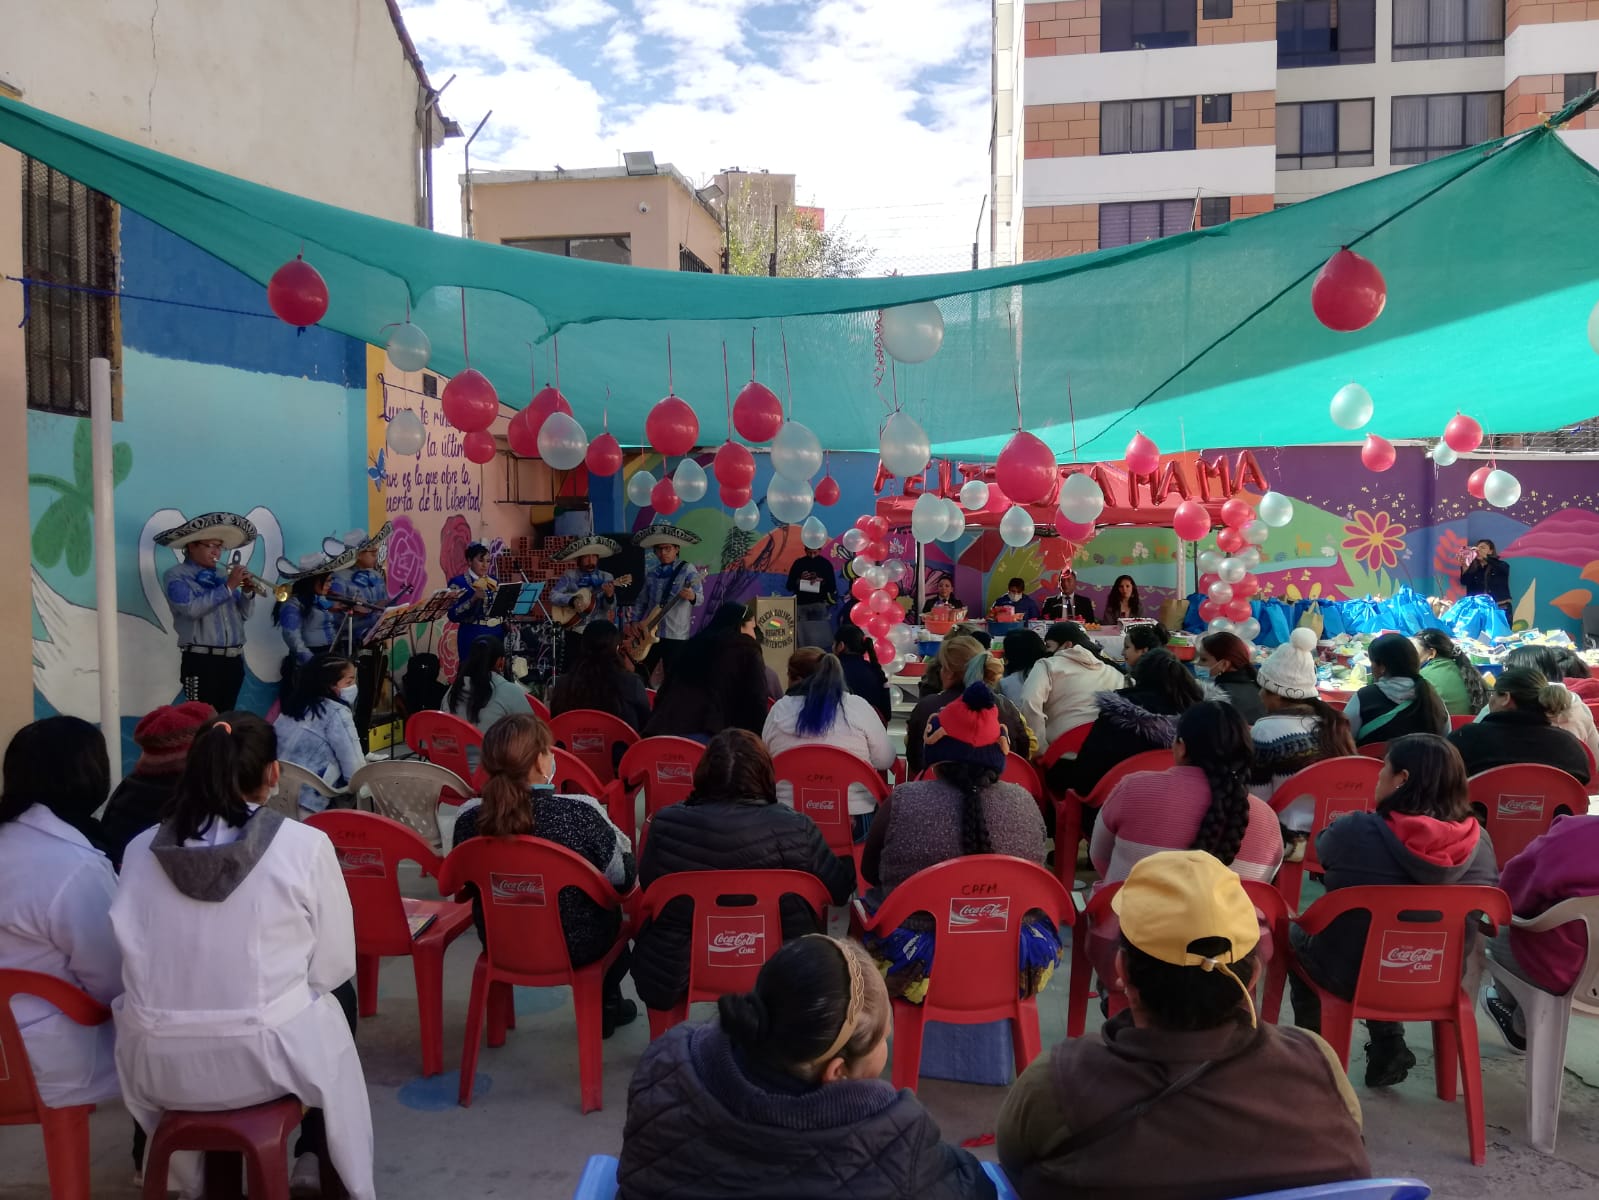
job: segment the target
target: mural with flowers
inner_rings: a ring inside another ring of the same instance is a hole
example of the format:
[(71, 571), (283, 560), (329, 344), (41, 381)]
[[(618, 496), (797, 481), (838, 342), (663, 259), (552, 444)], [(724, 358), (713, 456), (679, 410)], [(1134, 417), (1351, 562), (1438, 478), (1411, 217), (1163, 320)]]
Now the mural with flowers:
[(1392, 572), (1398, 565), (1400, 557), (1405, 550), (1403, 536), (1406, 531), (1405, 526), (1391, 519), (1386, 510), (1374, 514), (1362, 509), (1354, 513), (1352, 522), (1344, 526), (1345, 537), (1341, 543), (1343, 548), (1371, 571), (1385, 569)]

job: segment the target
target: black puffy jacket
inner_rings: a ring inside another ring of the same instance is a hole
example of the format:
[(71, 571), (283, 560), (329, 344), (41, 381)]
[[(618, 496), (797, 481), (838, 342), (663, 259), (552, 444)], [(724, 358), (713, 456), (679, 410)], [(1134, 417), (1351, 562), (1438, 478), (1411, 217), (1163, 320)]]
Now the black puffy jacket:
[[(764, 801), (702, 801), (693, 797), (662, 810), (652, 817), (639, 866), (639, 882), (645, 888), (662, 876), (678, 872), (741, 869), (781, 869), (801, 871), (819, 878), (836, 904), (846, 904), (855, 886), (854, 862), (839, 859), (829, 849), (814, 822), (787, 807)], [(672, 1008), (687, 992), (693, 902), (682, 897), (667, 905), (659, 919), (643, 926), (635, 938), (631, 972), (640, 998), (648, 1008)], [(819, 931), (804, 900), (786, 896), (781, 902), (784, 941)]]
[(849, 1080), (804, 1090), (782, 1083), (767, 1088), (742, 1065), (718, 1024), (680, 1024), (649, 1045), (632, 1079), (618, 1175), (620, 1200), (778, 1200), (842, 1197), (863, 1200), (993, 1200), (995, 1188), (971, 1153), (943, 1143), (937, 1125), (909, 1090), (897, 1091), (884, 1080)]

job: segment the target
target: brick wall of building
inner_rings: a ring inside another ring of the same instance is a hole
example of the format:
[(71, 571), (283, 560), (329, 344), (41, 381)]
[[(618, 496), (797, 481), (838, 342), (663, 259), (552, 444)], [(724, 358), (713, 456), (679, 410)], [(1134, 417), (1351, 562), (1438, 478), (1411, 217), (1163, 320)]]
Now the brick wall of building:
[[(1031, 261), (1089, 252), (1099, 249), (1099, 207), (1096, 203), (1064, 206), (1035, 206), (1024, 209), (1024, 260)], [(1275, 196), (1267, 194), (1230, 197), (1230, 219), (1237, 220), (1274, 210)]]
[(1507, 35), (1522, 25), (1573, 22), (1599, 19), (1599, 0), (1506, 0), (1506, 14), (1505, 27)]
[[(1517, 77), (1505, 91), (1504, 118), (1506, 135), (1516, 133), (1540, 124), (1564, 106), (1564, 76), (1560, 74)], [(1562, 128), (1568, 129), (1599, 129), (1599, 107), (1580, 115)]]
[(1100, 0), (1067, 0), (1059, 3), (1030, 3), (1025, 6), (1024, 47), (1026, 57), (1050, 56), (1099, 52), (1099, 29)]
[(1234, 0), (1232, 17), (1222, 20), (1205, 20), (1201, 6), (1196, 38), (1199, 46), (1249, 42), (1274, 41), (1277, 33), (1275, 0)]
[(1095, 102), (1049, 105), (1027, 105), (1024, 111), (1024, 153), (1026, 158), (1071, 157), (1099, 154), (1099, 104)]
[[(1271, 146), (1275, 144), (1275, 92), (1271, 91), (1232, 93), (1232, 120), (1223, 124), (1206, 124), (1201, 120), (1196, 126), (1196, 150), (1231, 148), (1245, 146)], [(1202, 107), (1202, 98), (1196, 98), (1196, 103)]]

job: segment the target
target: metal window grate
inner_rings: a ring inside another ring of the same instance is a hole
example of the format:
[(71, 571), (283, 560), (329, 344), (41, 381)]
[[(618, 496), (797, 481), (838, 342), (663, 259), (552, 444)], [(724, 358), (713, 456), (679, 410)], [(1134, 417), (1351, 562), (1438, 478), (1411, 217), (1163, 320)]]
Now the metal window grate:
[[(23, 264), (25, 277), (43, 282), (116, 291), (116, 207), (109, 198), (30, 158), (23, 158)], [(77, 417), (89, 415), (88, 363), (92, 357), (106, 357), (118, 366), (116, 297), (49, 287), (32, 287), (25, 333), (28, 407)]]

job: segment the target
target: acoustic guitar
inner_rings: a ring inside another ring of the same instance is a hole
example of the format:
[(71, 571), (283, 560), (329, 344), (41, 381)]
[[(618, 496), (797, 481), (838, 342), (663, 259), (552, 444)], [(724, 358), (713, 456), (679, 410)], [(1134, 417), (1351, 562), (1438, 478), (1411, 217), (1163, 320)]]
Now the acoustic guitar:
[[(574, 593), (571, 605), (548, 605), (547, 609), (552, 622), (564, 628), (572, 628), (592, 609), (595, 599), (594, 589), (584, 588)], [(625, 587), (632, 583), (632, 575), (623, 575), (612, 580), (614, 587)]]

